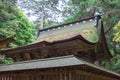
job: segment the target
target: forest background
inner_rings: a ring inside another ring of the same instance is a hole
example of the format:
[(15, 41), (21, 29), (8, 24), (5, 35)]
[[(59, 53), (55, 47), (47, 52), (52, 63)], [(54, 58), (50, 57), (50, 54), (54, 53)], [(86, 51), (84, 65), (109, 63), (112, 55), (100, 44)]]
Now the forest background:
[[(95, 13), (98, 12), (101, 14), (102, 14), (102, 18), (104, 25), (105, 33), (110, 52), (111, 52), (112, 57), (110, 61), (103, 61), (100, 65), (115, 72), (120, 73), (120, 4), (119, 6), (120, 1), (118, 0), (0, 0), (0, 39), (3, 39), (8, 37), (9, 36), (16, 35), (16, 40), (8, 47), (15, 47), (28, 44), (32, 42), (32, 41), (36, 39), (37, 31), (41, 29), (41, 27), (45, 28), (60, 24), (77, 20), (83, 18), (94, 16)], [(33, 17), (30, 15), (34, 15)], [(35, 20), (32, 19), (35, 18)]]

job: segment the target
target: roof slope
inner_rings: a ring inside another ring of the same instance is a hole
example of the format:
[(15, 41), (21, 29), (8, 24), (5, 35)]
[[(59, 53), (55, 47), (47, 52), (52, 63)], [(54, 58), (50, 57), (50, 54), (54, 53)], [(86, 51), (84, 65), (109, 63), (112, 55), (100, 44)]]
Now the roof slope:
[(55, 68), (60, 67), (58, 68), (63, 67), (78, 66), (86, 66), (86, 69), (89, 69), (87, 70), (92, 69), (96, 71), (94, 72), (100, 72), (105, 73), (102, 75), (109, 75), (107, 74), (113, 75), (120, 78), (120, 75), (111, 71), (104, 69), (100, 67), (87, 62), (80, 59), (72, 55), (67, 56), (59, 57), (50, 58), (35, 60), (20, 62), (12, 64), (6, 65), (0, 65), (0, 71), (11, 71), (22, 70), (37, 69), (53, 68)]
[(96, 27), (94, 25), (94, 21), (91, 19), (89, 19), (85, 21), (84, 20), (81, 22), (72, 23), (67, 25), (61, 26), (55, 28), (49, 29), (45, 30), (47, 29), (41, 31), (40, 34), (40, 35), (37, 40), (32, 43), (34, 43), (43, 42), (41, 41), (51, 42), (55, 42), (57, 41), (69, 39), (76, 36), (80, 35), (87, 40), (91, 42), (96, 43), (98, 40), (98, 36)]

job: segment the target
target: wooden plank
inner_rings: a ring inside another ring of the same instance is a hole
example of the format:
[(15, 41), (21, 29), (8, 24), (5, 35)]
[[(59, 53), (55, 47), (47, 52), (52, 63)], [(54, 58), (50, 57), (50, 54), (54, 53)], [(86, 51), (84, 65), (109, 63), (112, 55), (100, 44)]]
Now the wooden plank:
[[(94, 78), (98, 78), (98, 80), (101, 80), (101, 77), (103, 80), (107, 80), (108, 79), (108, 80), (116, 80), (115, 78), (107, 77), (106, 76), (102, 76), (102, 75), (94, 74), (89, 72), (81, 71), (81, 70), (74, 70), (76, 74), (80, 74), (85, 76), (88, 77), (89, 76)], [(97, 80), (97, 79), (96, 80)]]
[(24, 56), (25, 56), (25, 60), (31, 60), (32, 59), (30, 53), (25, 53)]
[(1, 74), (0, 75), (0, 80), (7, 80), (7, 79), (9, 80), (9, 77), (11, 78), (10, 80), (117, 80), (117, 79), (109, 77), (104, 76), (99, 74), (97, 74), (90, 72), (86, 72), (82, 70), (77, 70), (77, 66), (76, 68), (58, 68), (54, 69), (53, 67), (53, 69), (37, 70), (21, 71), (22, 72), (17, 71), (19, 72), (5, 72)]

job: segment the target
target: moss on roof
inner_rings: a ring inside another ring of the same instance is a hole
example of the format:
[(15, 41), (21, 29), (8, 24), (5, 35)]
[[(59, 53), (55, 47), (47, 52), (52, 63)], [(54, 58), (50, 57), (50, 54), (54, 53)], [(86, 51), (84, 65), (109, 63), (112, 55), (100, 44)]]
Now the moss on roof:
[(94, 27), (94, 23), (92, 22), (88, 22), (84, 23), (74, 24), (67, 26), (63, 27), (59, 27), (56, 29), (49, 30), (47, 31), (41, 32), (39, 37), (38, 38), (34, 43), (40, 42), (43, 41), (52, 42), (62, 40), (68, 39), (76, 36), (81, 35), (87, 40), (91, 42), (97, 42), (98, 40), (98, 36), (96, 27)]

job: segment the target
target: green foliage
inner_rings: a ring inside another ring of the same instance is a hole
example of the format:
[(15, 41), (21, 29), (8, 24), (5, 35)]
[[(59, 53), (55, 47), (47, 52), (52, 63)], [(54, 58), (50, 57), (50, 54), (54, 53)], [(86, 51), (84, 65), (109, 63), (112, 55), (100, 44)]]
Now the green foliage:
[(81, 31), (82, 32), (83, 32), (82, 36), (87, 40), (91, 42), (95, 42), (93, 43), (98, 42), (98, 36), (96, 28), (93, 27), (95, 26), (91, 27), (90, 27)]
[(114, 71), (118, 73), (120, 73), (120, 55), (118, 54), (116, 55), (109, 61), (103, 61), (101, 65), (102, 66), (106, 68), (107, 69)]
[(92, 42), (97, 42), (99, 38), (98, 37), (97, 31), (91, 30), (89, 30), (88, 35), (88, 39), (89, 37), (88, 41), (89, 40)]
[[(44, 28), (47, 28), (55, 26), (59, 24), (59, 22), (55, 22), (50, 20), (45, 20), (44, 23)], [(37, 30), (39, 30), (40, 26), (40, 21), (37, 21), (35, 24)]]
[(69, 22), (75, 21), (75, 20), (74, 16), (72, 16), (68, 17), (68, 18), (64, 20), (64, 23), (68, 23)]
[(16, 19), (18, 20), (18, 26), (19, 26), (17, 30), (16, 29), (17, 34), (16, 35), (16, 39), (19, 40), (15, 42), (16, 44), (20, 46), (20, 45), (24, 45), (29, 43), (33, 41), (34, 37), (33, 35), (35, 35), (32, 33), (35, 33), (34, 25), (28, 21), (28, 20), (23, 14), (20, 10), (17, 10), (17, 11), (19, 14)]
[(34, 39), (33, 35), (34, 37), (35, 33), (34, 25), (30, 22), (28, 20), (20, 10), (10, 3), (5, 2), (7, 3), (0, 2), (0, 36), (1, 40), (3, 38), (5, 38), (12, 35), (16, 35), (16, 40), (12, 45), (11, 43), (10, 47), (14, 47), (24, 45), (29, 43), (32, 42), (33, 38)]
[[(92, 16), (93, 16), (95, 11), (101, 11), (101, 8), (99, 6), (101, 5), (99, 3), (101, 2), (97, 0), (70, 0), (67, 5), (69, 5), (64, 8), (66, 13), (68, 13), (65, 15), (69, 15), (67, 14), (72, 15), (68, 17), (68, 21), (69, 19), (70, 21), (72, 20), (75, 21), (73, 20), (78, 20), (78, 19), (87, 17)], [(71, 9), (72, 8), (74, 9)]]
[(120, 42), (120, 22), (119, 22), (115, 25), (114, 30), (115, 31), (113, 41)]
[(10, 64), (14, 62), (15, 61), (11, 58), (6, 58), (2, 60), (0, 60), (0, 64)]

